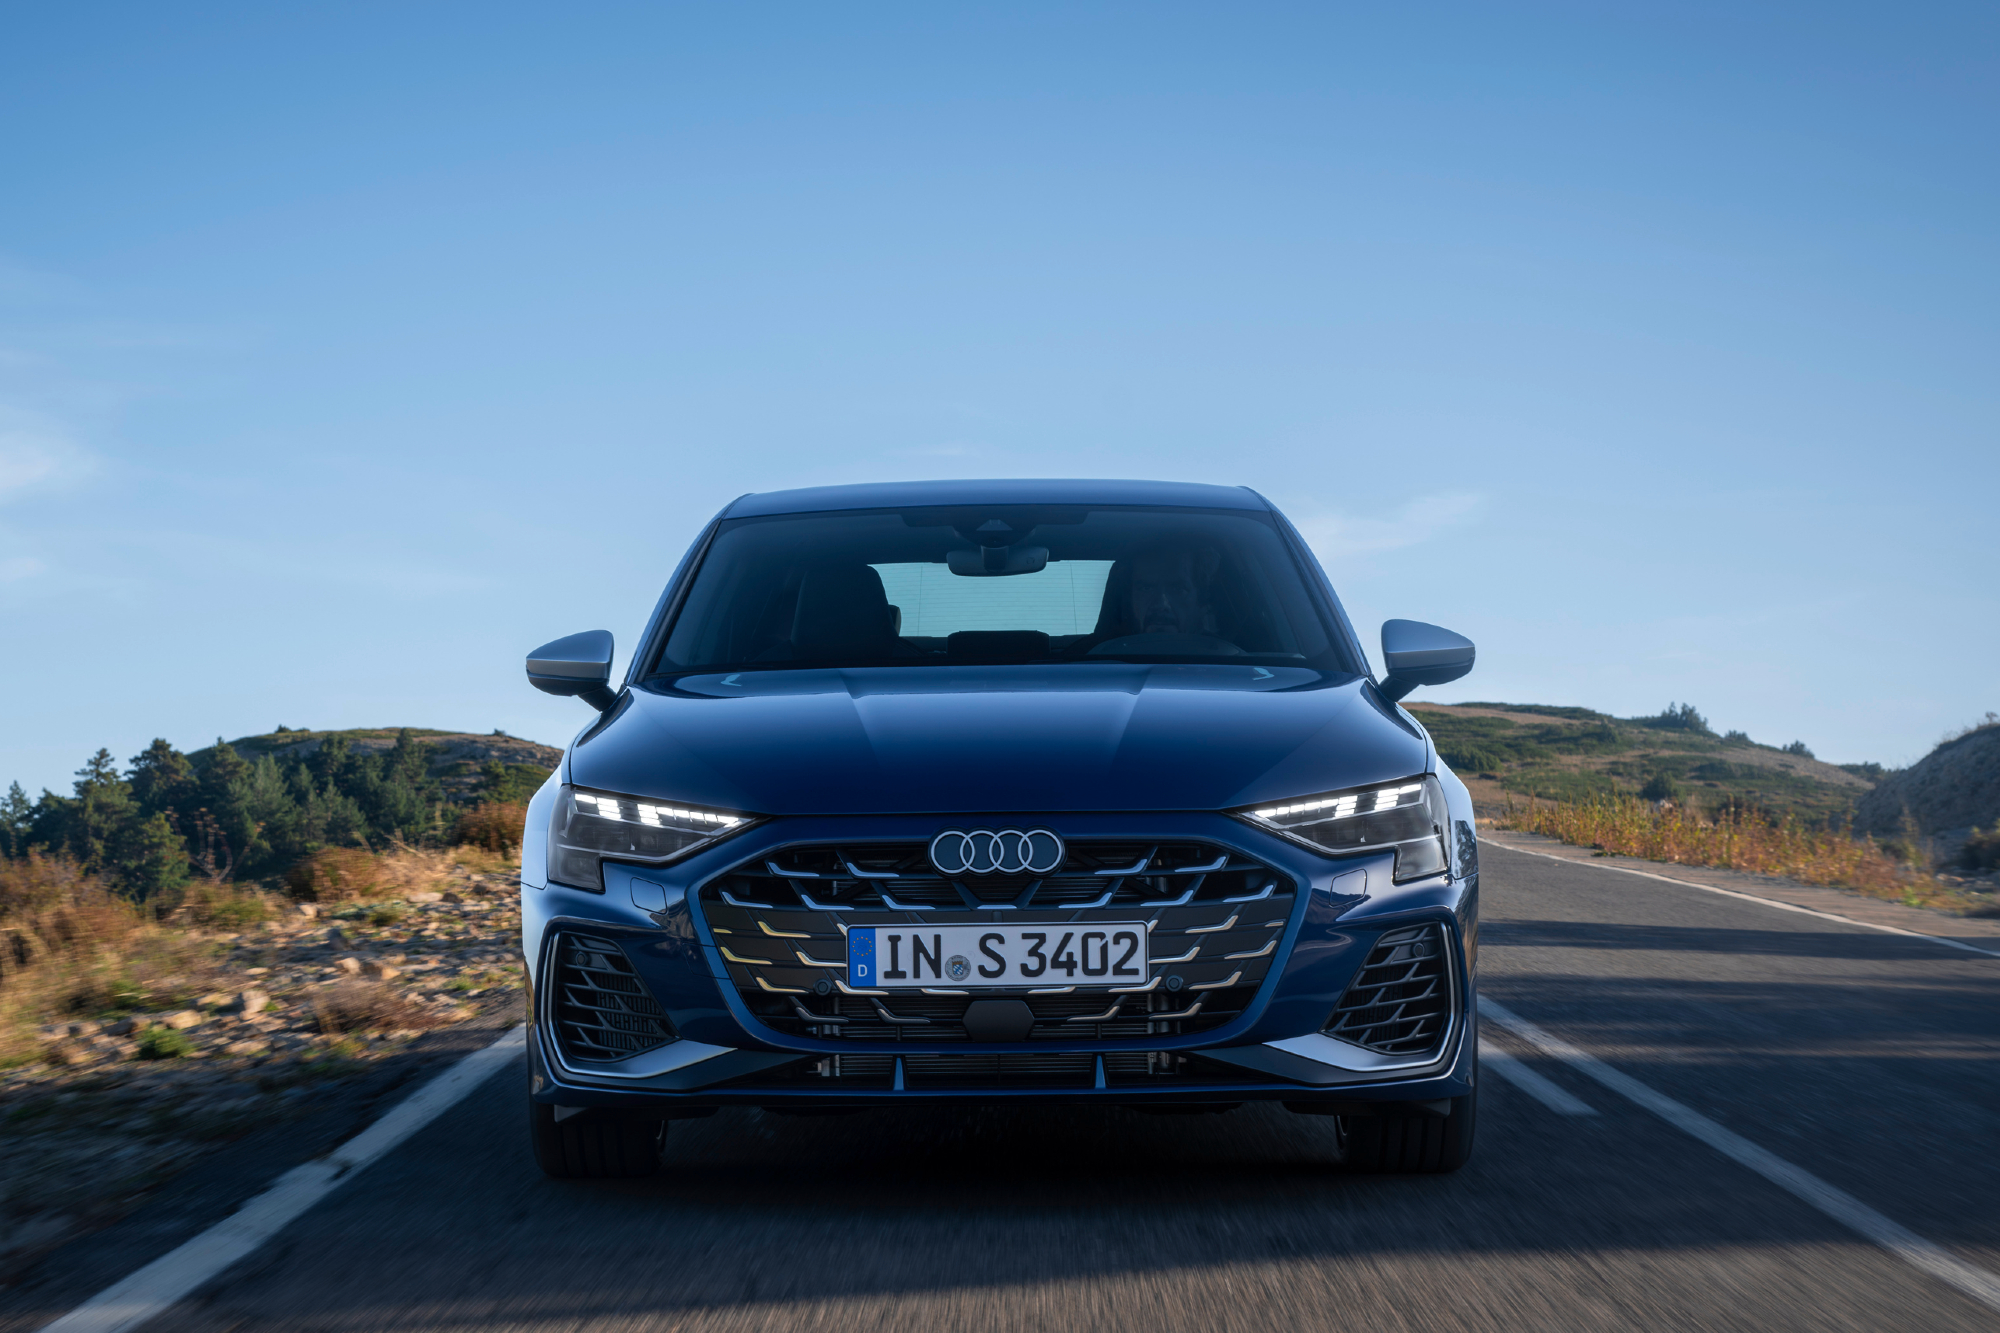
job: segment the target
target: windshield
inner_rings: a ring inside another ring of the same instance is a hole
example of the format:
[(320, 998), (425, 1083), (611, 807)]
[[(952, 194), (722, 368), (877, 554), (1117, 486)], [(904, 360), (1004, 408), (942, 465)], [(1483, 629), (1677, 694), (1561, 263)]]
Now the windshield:
[(1350, 670), (1287, 545), (1267, 515), (1254, 512), (1128, 507), (1000, 506), (782, 515), (721, 523), (650, 674), (811, 666), (913, 666), (987, 662), (1104, 660), (1273, 663)]

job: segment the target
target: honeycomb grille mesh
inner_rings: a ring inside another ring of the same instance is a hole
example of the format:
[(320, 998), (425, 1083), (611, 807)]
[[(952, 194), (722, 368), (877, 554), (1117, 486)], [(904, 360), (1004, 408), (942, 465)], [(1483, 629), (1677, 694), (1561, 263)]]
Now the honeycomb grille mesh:
[(668, 1016), (643, 986), (631, 964), (617, 944), (608, 938), (564, 931), (556, 942), (552, 982), (554, 1028), (564, 1053), (570, 1059), (605, 1063), (622, 1060), (665, 1046), (677, 1036)]
[(1366, 961), (1336, 1007), (1325, 1031), (1330, 1035), (1374, 1051), (1395, 1055), (1420, 1054), (1433, 1049), (1445, 1032), (1452, 1011), (1444, 931), (1439, 924), (1429, 923), (1388, 931), (1373, 946)]

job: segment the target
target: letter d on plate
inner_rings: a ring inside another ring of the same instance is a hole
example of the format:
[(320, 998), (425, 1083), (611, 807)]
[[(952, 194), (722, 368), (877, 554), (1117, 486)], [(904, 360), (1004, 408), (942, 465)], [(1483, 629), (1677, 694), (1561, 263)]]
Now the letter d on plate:
[(876, 979), (876, 932), (874, 928), (850, 928), (847, 934), (847, 970), (849, 983), (858, 986), (872, 986)]

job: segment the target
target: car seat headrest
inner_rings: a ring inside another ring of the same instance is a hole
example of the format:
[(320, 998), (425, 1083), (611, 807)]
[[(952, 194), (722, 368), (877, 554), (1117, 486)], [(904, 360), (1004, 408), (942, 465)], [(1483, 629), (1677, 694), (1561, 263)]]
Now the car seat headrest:
[(879, 573), (869, 565), (826, 565), (807, 571), (800, 586), (791, 637), (795, 656), (809, 658), (864, 654), (885, 655), (895, 650), (894, 620)]

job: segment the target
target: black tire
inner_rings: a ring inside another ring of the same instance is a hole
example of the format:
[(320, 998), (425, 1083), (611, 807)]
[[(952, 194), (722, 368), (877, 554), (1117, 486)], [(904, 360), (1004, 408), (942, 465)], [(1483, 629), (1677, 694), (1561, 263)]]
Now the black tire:
[(583, 1114), (559, 1123), (555, 1119), (555, 1108), (529, 1101), (529, 1134), (536, 1162), (547, 1176), (560, 1179), (625, 1179), (651, 1176), (660, 1169), (660, 1155), (667, 1122), (663, 1121), (593, 1119)]
[(1406, 1174), (1453, 1172), (1464, 1166), (1472, 1155), (1476, 1117), (1476, 1088), (1473, 1095), (1452, 1099), (1450, 1113), (1442, 1118), (1427, 1116), (1407, 1118), (1369, 1117), (1336, 1117), (1336, 1124), (1341, 1143), (1340, 1164), (1343, 1170), (1359, 1173)]

